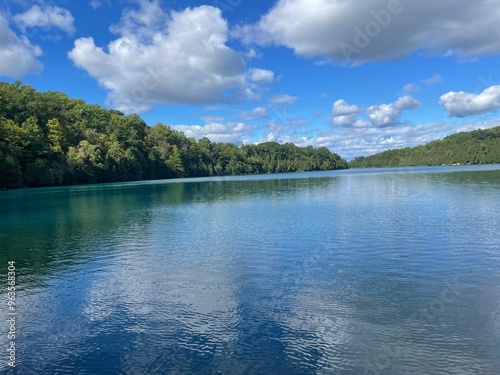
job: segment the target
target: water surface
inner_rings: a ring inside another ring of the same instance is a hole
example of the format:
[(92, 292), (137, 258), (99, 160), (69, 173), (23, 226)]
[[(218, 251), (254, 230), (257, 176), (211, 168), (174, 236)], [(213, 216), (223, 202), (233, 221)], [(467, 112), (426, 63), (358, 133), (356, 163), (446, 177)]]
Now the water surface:
[[(356, 170), (329, 172), (163, 181), (0, 191), (0, 260), (4, 284), (8, 261), (15, 260), (17, 269), (17, 366), (13, 372), (7, 365), (7, 323), (0, 328), (0, 372), (26, 374), (438, 374), (497, 374), (500, 362), (500, 166), (477, 166)], [(1, 287), (1, 320), (6, 322), (6, 288)]]

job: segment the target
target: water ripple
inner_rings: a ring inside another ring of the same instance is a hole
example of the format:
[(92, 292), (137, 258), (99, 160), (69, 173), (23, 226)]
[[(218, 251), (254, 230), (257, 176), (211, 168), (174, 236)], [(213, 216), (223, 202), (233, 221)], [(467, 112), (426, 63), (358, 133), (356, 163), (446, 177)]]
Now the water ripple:
[[(494, 374), (500, 366), (500, 245), (497, 234), (500, 223), (500, 171), (478, 168), (478, 172), (462, 169), (426, 169), (350, 171), (313, 174), (213, 179), (116, 185), (104, 187), (72, 187), (1, 194), (0, 222), (10, 235), (2, 239), (2, 263), (15, 258), (18, 272), (18, 369), (20, 374), (231, 374)], [(4, 360), (0, 362), (0, 373), (8, 373)], [(4, 333), (0, 344), (7, 345)], [(0, 298), (7, 300), (3, 289)]]

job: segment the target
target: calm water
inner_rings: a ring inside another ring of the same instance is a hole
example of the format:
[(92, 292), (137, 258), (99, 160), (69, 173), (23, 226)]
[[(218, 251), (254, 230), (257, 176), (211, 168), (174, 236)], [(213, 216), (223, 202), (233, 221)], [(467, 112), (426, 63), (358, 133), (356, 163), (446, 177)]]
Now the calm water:
[[(150, 182), (9, 191), (0, 192), (1, 330), (0, 373), (37, 374), (500, 374), (500, 165), (494, 166), (359, 170), (336, 172)], [(17, 283), (16, 367), (14, 372), (7, 365), (7, 261), (16, 261)]]

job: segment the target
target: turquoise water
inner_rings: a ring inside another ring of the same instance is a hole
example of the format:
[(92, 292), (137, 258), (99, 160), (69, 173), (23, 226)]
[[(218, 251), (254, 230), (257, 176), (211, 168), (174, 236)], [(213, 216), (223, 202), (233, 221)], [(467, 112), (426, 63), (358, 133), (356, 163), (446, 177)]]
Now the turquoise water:
[(194, 179), (6, 191), (0, 192), (1, 321), (7, 322), (7, 261), (16, 261), (16, 368), (8, 367), (8, 322), (0, 326), (0, 373), (49, 374), (498, 374), (500, 363), (500, 165), (478, 166), (357, 170), (261, 176)]

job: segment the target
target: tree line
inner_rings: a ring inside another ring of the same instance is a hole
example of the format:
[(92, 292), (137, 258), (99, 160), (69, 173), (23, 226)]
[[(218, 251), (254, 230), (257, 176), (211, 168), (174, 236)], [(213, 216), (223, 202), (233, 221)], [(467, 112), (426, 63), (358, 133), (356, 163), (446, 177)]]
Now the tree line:
[(215, 143), (206, 138), (197, 140), (188, 137), (183, 133), (161, 123), (150, 127), (136, 114), (127, 116), (117, 110), (109, 110), (97, 105), (90, 105), (79, 99), (72, 99), (63, 93), (51, 91), (43, 93), (17, 81), (12, 84), (0, 83), (0, 188), (11, 188), (176, 178), (273, 173), (341, 169), (347, 168), (347, 162), (338, 155), (325, 148), (301, 147), (289, 143), (282, 145), (275, 142), (238, 146), (228, 143)]
[(436, 140), (424, 145), (420, 145), (412, 148), (395, 149), (365, 157), (358, 157), (352, 160), (349, 164), (351, 168), (374, 167), (424, 166), (448, 165), (459, 164), (479, 164), (500, 163), (500, 127), (495, 127), (490, 129), (456, 133), (446, 137), (441, 140)]

